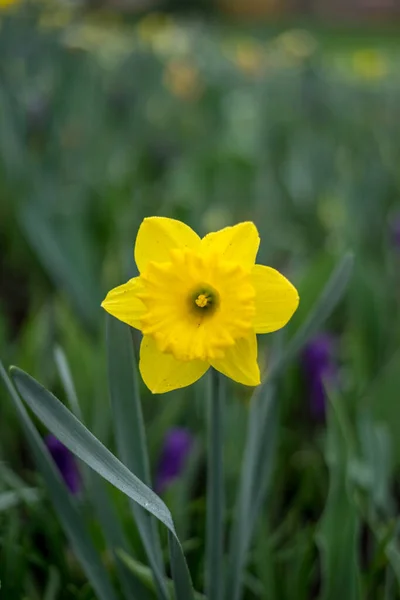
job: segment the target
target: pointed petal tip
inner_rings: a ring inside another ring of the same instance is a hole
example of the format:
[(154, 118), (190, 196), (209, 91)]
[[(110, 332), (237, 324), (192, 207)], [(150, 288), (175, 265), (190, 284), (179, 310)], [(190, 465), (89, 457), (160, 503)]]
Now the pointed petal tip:
[(109, 310), (109, 302), (107, 301), (107, 297), (101, 302), (100, 306), (101, 308), (110, 314), (111, 314)]
[(257, 376), (253, 377), (254, 378), (249, 379), (249, 383), (245, 384), (248, 385), (250, 387), (256, 387), (260, 385), (261, 384), (261, 380), (260, 373), (258, 373)]

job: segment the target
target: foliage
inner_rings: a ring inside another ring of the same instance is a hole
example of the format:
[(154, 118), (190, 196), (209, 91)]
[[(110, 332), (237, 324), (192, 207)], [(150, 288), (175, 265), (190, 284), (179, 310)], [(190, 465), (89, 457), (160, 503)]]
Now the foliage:
[[(107, 290), (134, 275), (133, 240), (142, 217), (160, 214), (183, 219), (201, 233), (246, 219), (254, 220), (261, 234), (260, 261), (288, 273), (300, 291), (301, 307), (282, 338), (271, 334), (260, 356), (275, 377), (268, 392), (250, 400), (250, 390), (229, 384), (225, 392), (223, 453), (226, 517), (224, 521), (225, 591), (231, 600), (243, 581), (245, 599), (337, 598), (337, 589), (346, 598), (399, 598), (400, 571), (397, 538), (398, 489), (396, 475), (400, 462), (398, 389), (400, 325), (396, 225), (400, 187), (398, 46), (354, 36), (352, 42), (299, 29), (276, 33), (259, 27), (252, 32), (200, 21), (184, 23), (162, 15), (148, 15), (130, 24), (115, 17), (98, 18), (48, 6), (10, 6), (1, 13), (0, 61), (0, 337), (2, 362), (20, 366), (65, 402), (71, 403), (71, 389), (54, 351), (61, 346), (80, 401), (80, 420), (147, 485), (145, 441), (129, 437), (120, 410), (129, 410), (132, 420), (143, 412), (152, 477), (166, 430), (184, 424), (197, 438), (197, 447), (183, 475), (162, 496), (172, 516), (198, 597), (205, 590), (207, 420), (204, 382), (162, 398), (150, 396), (142, 385), (124, 381), (140, 392), (142, 402), (124, 408), (127, 387), (115, 386), (108, 398), (104, 315), (99, 305)], [(70, 535), (60, 525), (21, 426), (22, 402), (18, 412), (3, 386), (0, 401), (0, 574), (4, 598), (88, 600), (99, 597)], [(166, 529), (154, 527), (124, 495), (84, 468), (85, 490), (77, 500), (58, 496), (73, 516), (75, 527), (103, 577), (121, 599), (137, 587), (140, 598), (163, 597), (172, 590), (180, 547), (168, 544)], [(331, 390), (327, 422), (316, 422), (310, 413), (309, 394), (300, 358), (306, 337), (301, 337), (316, 315), (323, 316), (307, 335), (324, 330), (335, 336), (338, 386)], [(331, 315), (315, 312), (324, 284), (347, 249), (355, 255), (354, 269), (346, 293), (331, 299), (339, 284), (324, 298), (322, 308), (333, 302)], [(48, 431), (40, 421), (33, 421), (40, 436)], [(119, 373), (125, 364), (116, 360), (110, 370)], [(120, 345), (130, 348), (124, 329)], [(57, 476), (46, 463), (49, 477)]]

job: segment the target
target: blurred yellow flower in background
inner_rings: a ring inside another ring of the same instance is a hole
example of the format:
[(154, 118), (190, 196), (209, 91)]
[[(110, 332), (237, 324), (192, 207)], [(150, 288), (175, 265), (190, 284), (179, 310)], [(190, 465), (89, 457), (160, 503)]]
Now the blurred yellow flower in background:
[(190, 46), (190, 41), (187, 29), (181, 26), (169, 16), (161, 13), (150, 13), (142, 18), (136, 26), (136, 32), (140, 41), (151, 48), (153, 52), (161, 56), (180, 56), (185, 55), (189, 52)]
[(362, 49), (354, 52), (352, 58), (352, 63), (354, 71), (360, 78), (367, 80), (378, 80), (382, 79), (388, 75), (389, 69), (387, 59), (380, 51), (370, 48), (372, 49)]
[(163, 34), (167, 30), (173, 26), (172, 18), (162, 13), (157, 13), (153, 12), (146, 15), (139, 21), (136, 27), (136, 31), (141, 40), (150, 44), (159, 36)]
[(4, 9), (6, 9), (14, 5), (16, 5), (20, 4), (20, 0), (0, 0), (0, 11)]
[(229, 53), (230, 57), (241, 71), (249, 75), (256, 75), (261, 74), (265, 65), (265, 51), (262, 45), (254, 39), (249, 38), (239, 40), (234, 44)]
[(200, 79), (198, 68), (191, 62), (187, 60), (172, 60), (167, 63), (164, 72), (163, 79), (165, 87), (175, 96), (183, 100), (190, 101), (196, 100), (200, 97), (203, 90), (203, 86)]
[(280, 34), (274, 41), (277, 46), (289, 56), (296, 60), (301, 61), (309, 57), (317, 50), (318, 44), (316, 38), (306, 30), (296, 29), (292, 29)]
[(180, 221), (159, 217), (151, 217), (144, 220), (139, 229), (135, 246), (135, 258), (140, 275), (109, 292), (102, 305), (105, 310), (118, 319), (142, 331), (144, 337), (141, 344), (139, 367), (143, 380), (153, 393), (162, 393), (190, 385), (199, 379), (211, 366), (239, 383), (253, 387), (260, 383), (260, 373), (257, 358), (257, 344), (256, 333), (268, 333), (282, 328), (289, 320), (297, 308), (299, 300), (297, 291), (289, 281), (275, 269), (255, 263), (260, 239), (254, 223), (246, 222), (207, 235), (202, 239), (189, 227)]

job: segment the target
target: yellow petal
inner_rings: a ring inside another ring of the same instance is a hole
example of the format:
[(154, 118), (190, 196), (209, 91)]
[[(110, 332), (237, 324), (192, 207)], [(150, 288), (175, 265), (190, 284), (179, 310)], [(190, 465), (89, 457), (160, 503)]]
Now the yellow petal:
[(251, 268), (254, 264), (258, 250), (260, 239), (257, 229), (252, 222), (243, 222), (231, 227), (227, 227), (217, 232), (210, 233), (203, 238), (201, 242), (203, 251), (217, 254), (226, 260), (236, 262), (247, 269)]
[(257, 361), (257, 341), (255, 333), (251, 332), (247, 337), (237, 340), (235, 344), (227, 349), (223, 358), (210, 361), (212, 366), (217, 370), (239, 383), (250, 386), (256, 386), (260, 384), (260, 373)]
[(135, 260), (140, 273), (144, 270), (149, 261), (162, 262), (168, 261), (170, 251), (176, 248), (182, 249), (187, 248), (196, 249), (200, 244), (200, 237), (188, 226), (180, 221), (163, 217), (150, 217), (143, 220), (138, 232), (135, 245)]
[(256, 312), (253, 324), (256, 333), (266, 333), (278, 330), (284, 326), (289, 320), (297, 308), (299, 303), (299, 296), (295, 287), (281, 274), (276, 269), (261, 265), (254, 265), (251, 276), (256, 295), (255, 302)]
[(142, 291), (142, 286), (139, 276), (130, 280), (126, 283), (115, 288), (110, 291), (101, 305), (106, 311), (118, 319), (138, 329), (141, 329), (141, 319), (145, 314), (147, 309), (141, 300), (137, 296), (138, 292)]
[(151, 336), (144, 336), (141, 344), (139, 368), (143, 379), (145, 383), (152, 393), (163, 393), (190, 385), (196, 381), (207, 371), (209, 367), (208, 363), (200, 360), (186, 361), (179, 361), (170, 354), (163, 353), (159, 350), (155, 341)]

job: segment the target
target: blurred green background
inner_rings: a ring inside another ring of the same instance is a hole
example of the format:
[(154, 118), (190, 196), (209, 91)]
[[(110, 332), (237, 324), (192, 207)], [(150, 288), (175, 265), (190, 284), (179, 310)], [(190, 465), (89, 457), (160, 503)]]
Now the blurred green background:
[[(363, 599), (400, 598), (386, 544), (396, 542), (399, 501), (400, 429), (400, 21), (394, 5), (343, 6), (252, 2), (170, 4), (155, 6), (90, 2), (86, 5), (51, 2), (21, 4), (0, 0), (0, 350), (4, 364), (17, 364), (63, 398), (53, 356), (57, 344), (65, 350), (90, 429), (113, 448), (105, 371), (104, 316), (100, 304), (107, 291), (135, 274), (133, 246), (137, 229), (144, 216), (161, 215), (182, 219), (202, 234), (246, 219), (255, 221), (262, 239), (258, 261), (284, 271), (298, 287), (302, 304), (284, 335), (290, 337), (304, 320), (338, 257), (352, 249), (356, 260), (350, 290), (325, 329), (334, 339), (338, 386), (363, 462), (349, 465), (368, 493), (376, 494), (379, 479), (378, 515), (385, 520), (373, 542), (374, 524), (360, 509), (356, 554)], [(280, 415), (278, 448), (271, 489), (249, 565), (245, 598), (298, 599), (320, 597), (321, 583), (318, 537), (330, 479), (325, 420), (312, 417), (308, 384), (300, 360), (290, 366), (279, 388)], [(3, 387), (0, 393), (0, 596), (6, 600), (95, 598), (67, 546), (30, 457), (13, 408)], [(202, 590), (203, 527), (197, 524), (205, 509), (203, 384), (159, 398), (142, 391), (153, 471), (166, 432), (171, 426), (185, 425), (198, 440), (197, 466), (188, 504), (184, 502), (179, 480), (168, 490), (167, 501), (187, 536), (189, 562), (197, 588)], [(240, 465), (249, 391), (232, 385), (225, 447), (228, 517)], [(344, 551), (345, 539), (333, 539), (350, 509), (345, 505), (324, 541)], [(140, 545), (123, 499), (113, 491), (133, 542)], [(101, 548), (98, 526), (88, 510), (87, 518)], [(25, 497), (20, 490), (32, 485), (36, 494)], [(261, 340), (268, 351), (273, 335)]]

